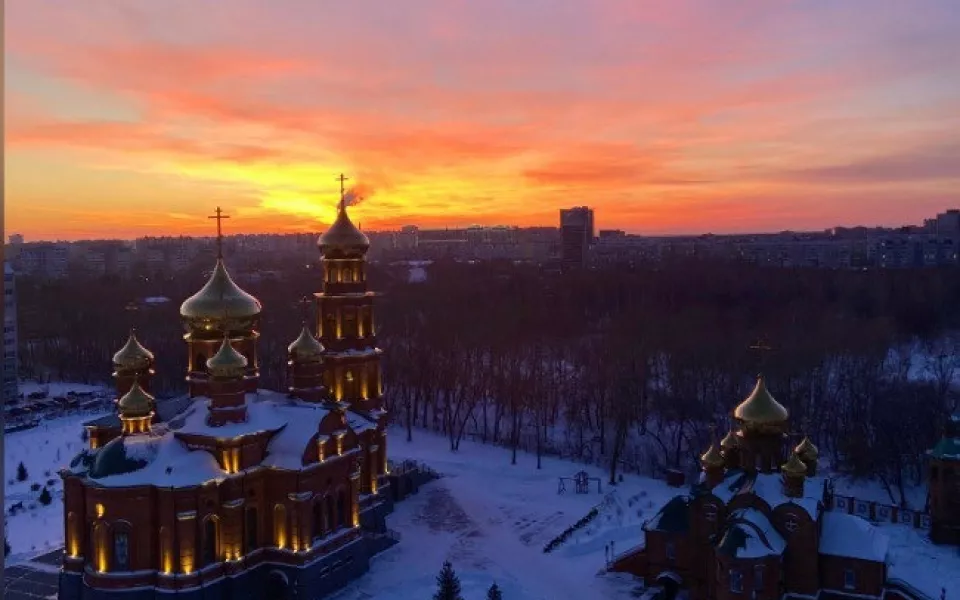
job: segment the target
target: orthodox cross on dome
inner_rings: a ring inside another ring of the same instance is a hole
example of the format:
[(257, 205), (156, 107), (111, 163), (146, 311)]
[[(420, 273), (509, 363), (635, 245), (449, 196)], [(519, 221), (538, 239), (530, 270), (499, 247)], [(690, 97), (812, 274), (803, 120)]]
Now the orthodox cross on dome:
[(339, 211), (342, 211), (345, 207), (346, 190), (345, 189), (345, 181), (350, 180), (342, 172), (337, 179), (340, 183), (340, 194)]
[(139, 311), (139, 306), (135, 300), (132, 300), (125, 305), (124, 310), (130, 314), (130, 326), (131, 330), (134, 330), (136, 325), (136, 317)]
[(215, 211), (215, 215), (208, 216), (207, 219), (217, 219), (217, 259), (223, 259), (222, 248), (222, 241), (223, 237), (222, 232), (222, 220), (230, 218), (230, 216), (222, 214), (222, 209), (218, 206)]
[(309, 296), (303, 296), (298, 300), (297, 305), (301, 308), (303, 320), (303, 323), (306, 325), (309, 321), (309, 311), (311, 306), (313, 302)]
[(762, 374), (766, 363), (765, 359), (768, 353), (772, 352), (773, 348), (761, 337), (748, 348), (756, 354), (759, 373)]

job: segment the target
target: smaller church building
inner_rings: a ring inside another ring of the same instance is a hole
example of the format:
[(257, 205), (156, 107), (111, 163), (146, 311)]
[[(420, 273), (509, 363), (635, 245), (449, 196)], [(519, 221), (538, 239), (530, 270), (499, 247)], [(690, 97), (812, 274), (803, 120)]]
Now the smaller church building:
[[(882, 530), (859, 516), (826, 510), (831, 489), (829, 481), (817, 474), (818, 450), (807, 437), (791, 449), (786, 442), (789, 420), (788, 410), (773, 398), (762, 375), (750, 395), (732, 413), (737, 426), (720, 441), (715, 440), (701, 458), (702, 475), (687, 493), (672, 498), (643, 526), (645, 542), (617, 558), (609, 570), (639, 575), (650, 588), (660, 588), (664, 600), (686, 593), (691, 600), (780, 600), (784, 598), (818, 598), (905, 599), (911, 596), (889, 589), (887, 570), (889, 540)], [(935, 542), (957, 543), (960, 530), (960, 419), (954, 417), (942, 441), (931, 452), (931, 536)]]

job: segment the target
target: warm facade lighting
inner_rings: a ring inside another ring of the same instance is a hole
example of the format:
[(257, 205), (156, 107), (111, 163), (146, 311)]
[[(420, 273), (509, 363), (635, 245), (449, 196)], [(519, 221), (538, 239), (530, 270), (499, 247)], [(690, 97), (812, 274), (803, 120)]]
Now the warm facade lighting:
[(98, 503), (95, 507), (96, 514), (97, 518), (103, 518), (103, 517), (105, 513), (105, 509), (103, 504)]

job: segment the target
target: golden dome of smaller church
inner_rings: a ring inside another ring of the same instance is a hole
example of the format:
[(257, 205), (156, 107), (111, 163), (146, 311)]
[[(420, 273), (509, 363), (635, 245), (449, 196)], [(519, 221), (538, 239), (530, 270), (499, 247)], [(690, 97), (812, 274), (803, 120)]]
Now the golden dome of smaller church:
[(321, 362), (325, 350), (322, 344), (313, 336), (308, 327), (304, 325), (298, 338), (288, 346), (288, 352), (294, 360), (302, 362)]
[(810, 441), (809, 437), (804, 437), (802, 441), (795, 447), (794, 452), (802, 459), (809, 461), (814, 461), (818, 459), (819, 455), (818, 448)]
[(153, 410), (155, 399), (141, 387), (137, 381), (134, 381), (133, 385), (127, 393), (118, 400), (118, 411), (121, 417), (128, 418), (140, 418), (149, 416)]
[(715, 442), (710, 445), (708, 450), (700, 457), (701, 463), (704, 467), (721, 467), (725, 464), (723, 458)]
[(348, 255), (366, 253), (370, 245), (370, 239), (354, 225), (347, 214), (346, 207), (341, 207), (338, 212), (336, 219), (329, 229), (318, 238), (318, 246), (323, 256), (339, 254)]
[(763, 375), (758, 377), (756, 386), (749, 396), (734, 409), (734, 417), (748, 425), (773, 425), (785, 423), (789, 417), (787, 409), (773, 398), (766, 386)]
[(117, 352), (113, 356), (113, 363), (115, 368), (119, 370), (134, 371), (138, 371), (147, 368), (153, 364), (154, 358), (154, 354), (145, 348), (138, 340), (135, 334), (135, 330), (131, 329), (128, 339), (124, 346)]
[(737, 448), (739, 445), (739, 441), (734, 431), (731, 429), (728, 433), (723, 439), (720, 444), (721, 448), (725, 450)]
[(262, 308), (259, 300), (239, 287), (232, 279), (226, 269), (222, 259), (218, 259), (215, 267), (209, 279), (201, 289), (182, 303), (180, 310), (181, 316), (188, 331), (202, 333), (233, 331), (253, 328)]
[(206, 364), (209, 374), (215, 377), (225, 379), (242, 377), (247, 366), (248, 362), (245, 356), (233, 348), (232, 344), (229, 338), (225, 336), (221, 345), (218, 351), (214, 356), (207, 360)]
[(790, 476), (804, 476), (807, 472), (807, 468), (796, 453), (791, 453), (790, 458), (781, 467), (781, 472)]

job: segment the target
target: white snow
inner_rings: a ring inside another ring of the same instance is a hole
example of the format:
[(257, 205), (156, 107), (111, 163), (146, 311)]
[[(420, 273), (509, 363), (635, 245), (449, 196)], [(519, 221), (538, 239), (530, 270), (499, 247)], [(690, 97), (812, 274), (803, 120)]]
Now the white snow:
[(820, 554), (860, 559), (870, 561), (885, 562), (890, 544), (889, 537), (882, 532), (879, 528), (858, 516), (837, 512), (827, 512), (823, 514), (820, 544)]
[(729, 473), (723, 482), (714, 487), (713, 494), (726, 504), (730, 502), (735, 495), (751, 491), (767, 503), (771, 510), (781, 505), (789, 503), (794, 504), (804, 509), (812, 518), (816, 518), (819, 503), (823, 496), (823, 491), (826, 480), (821, 477), (813, 477), (807, 478), (804, 484), (804, 496), (798, 499), (784, 495), (782, 479), (780, 473), (757, 473), (753, 481), (741, 486), (737, 483), (743, 475), (740, 471)]
[(132, 472), (104, 477), (96, 479), (97, 484), (107, 487), (128, 487), (145, 485), (185, 487), (199, 485), (209, 480), (226, 478), (226, 474), (220, 467), (213, 455), (203, 450), (190, 450), (171, 433), (167, 433), (162, 436), (155, 437), (145, 436), (135, 436), (124, 439), (125, 448), (141, 446), (152, 449), (134, 451), (138, 458), (150, 460), (147, 465)]
[(19, 390), (25, 397), (32, 393), (40, 391), (46, 392), (48, 398), (67, 396), (69, 392), (80, 393), (89, 393), (107, 395), (111, 393), (109, 389), (100, 385), (88, 385), (76, 383), (54, 382), (46, 383), (42, 383), (35, 381), (21, 381), (19, 385)]
[(303, 455), (309, 441), (318, 432), (319, 424), (328, 413), (321, 405), (302, 403), (290, 406), (285, 406), (281, 409), (283, 416), (287, 421), (286, 425), (270, 442), (267, 455), (262, 464), (268, 466), (289, 469), (300, 469), (303, 465)]
[[(756, 558), (774, 555), (781, 556), (786, 548), (786, 543), (764, 514), (758, 510), (750, 508), (736, 511), (730, 516), (734, 519), (741, 519), (753, 525), (756, 530), (745, 524), (737, 525), (746, 535), (746, 547), (737, 551), (737, 557), (744, 558)], [(762, 537), (757, 535), (757, 530), (761, 533)]]
[[(260, 389), (257, 393), (248, 393), (245, 398), (248, 418), (245, 422), (228, 423), (216, 427), (207, 423), (207, 410), (208, 398), (196, 397), (185, 412), (171, 420), (171, 426), (181, 433), (203, 435), (218, 438), (227, 438), (269, 431), (276, 431), (285, 425), (287, 421), (277, 410), (279, 404), (286, 404), (291, 402), (284, 394)], [(178, 424), (183, 418), (183, 425)]]

